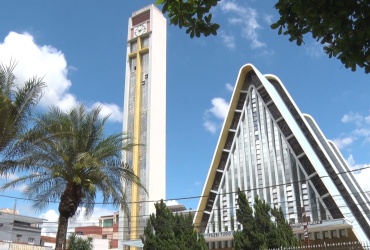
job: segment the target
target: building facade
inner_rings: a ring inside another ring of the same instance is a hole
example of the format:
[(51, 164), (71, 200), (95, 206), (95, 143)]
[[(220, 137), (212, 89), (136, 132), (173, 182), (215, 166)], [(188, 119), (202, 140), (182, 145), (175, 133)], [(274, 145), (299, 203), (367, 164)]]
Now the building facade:
[(97, 226), (95, 225), (91, 226), (75, 227), (75, 233), (78, 235), (82, 235), (86, 237), (90, 237), (94, 238), (94, 244), (98, 243), (97, 239), (102, 240), (106, 240), (107, 242), (108, 249), (118, 249), (119, 233), (118, 229), (119, 225), (119, 212), (112, 213), (114, 214), (104, 216), (100, 216), (98, 220), (99, 225)]
[(41, 244), (41, 227), (43, 223), (44, 219), (36, 218), (27, 216), (19, 215), (17, 211), (6, 209), (2, 209), (0, 212), (0, 240), (2, 241), (40, 246)]
[(125, 190), (129, 203), (129, 213), (120, 212), (120, 234), (125, 245), (130, 245), (134, 241), (139, 240), (149, 215), (155, 211), (154, 202), (165, 198), (166, 184), (166, 101), (166, 20), (161, 11), (154, 6), (150, 5), (133, 13), (129, 19), (126, 64), (124, 104), (124, 132), (133, 139), (133, 143), (140, 146), (134, 146), (132, 152), (125, 152), (123, 161), (131, 165), (134, 171), (149, 192), (148, 193), (134, 185), (125, 184)]
[(272, 206), (281, 207), (296, 236), (304, 240), (303, 223), (303, 211), (305, 211), (308, 231), (307, 237), (312, 241), (336, 239), (366, 241), (370, 241), (370, 215), (369, 198), (360, 187), (345, 160), (333, 142), (327, 140), (312, 117), (301, 113), (282, 83), (275, 75), (263, 75), (251, 64), (241, 67), (230, 104), (229, 111), (224, 123), (212, 161), (194, 222), (199, 231), (205, 235), (211, 249), (231, 249), (233, 232), (242, 228), (236, 219), (238, 187), (245, 192), (252, 206), (256, 194)]

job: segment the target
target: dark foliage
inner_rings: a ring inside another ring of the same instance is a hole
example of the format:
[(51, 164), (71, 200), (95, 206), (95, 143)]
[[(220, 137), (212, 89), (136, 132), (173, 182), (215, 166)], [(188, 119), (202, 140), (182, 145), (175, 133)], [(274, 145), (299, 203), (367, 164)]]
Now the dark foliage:
[(162, 249), (175, 250), (186, 250), (190, 249), (197, 250), (204, 250), (208, 249), (204, 238), (195, 231), (192, 222), (192, 214), (173, 214), (167, 207), (163, 201), (155, 204), (156, 214), (151, 215), (144, 230), (144, 234), (141, 238), (144, 245), (143, 250), (158, 250)]
[(238, 202), (239, 208), (237, 211), (237, 221), (242, 225), (243, 229), (234, 234), (234, 250), (249, 249), (263, 249), (295, 246), (297, 245), (297, 241), (294, 236), (291, 228), (285, 219), (281, 209), (273, 208), (273, 209), (264, 201), (260, 200), (258, 196), (255, 197), (253, 208), (250, 206), (248, 201), (244, 192), (238, 190)]
[(340, 1), (318, 0), (305, 1), (287, 0), (279, 0), (274, 7), (279, 11), (280, 19), (270, 26), (274, 29), (278, 29), (278, 33), (290, 36), (288, 41), (296, 41), (297, 45), (301, 45), (304, 41), (304, 35), (310, 32), (317, 41), (323, 44), (325, 53), (332, 57), (337, 57), (344, 64), (346, 68), (351, 68), (354, 72), (357, 66), (364, 68), (366, 73), (370, 73), (370, 30), (367, 28), (370, 21), (370, 1), (366, 0), (360, 1)]

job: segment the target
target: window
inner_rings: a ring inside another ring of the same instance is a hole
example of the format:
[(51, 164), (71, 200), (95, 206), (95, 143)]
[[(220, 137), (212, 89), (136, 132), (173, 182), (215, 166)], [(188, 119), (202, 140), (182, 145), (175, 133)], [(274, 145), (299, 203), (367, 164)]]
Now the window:
[(34, 244), (34, 240), (36, 239), (32, 238), (28, 238), (28, 244)]
[(22, 241), (22, 235), (18, 234), (16, 236), (17, 243), (18, 242)]
[(229, 241), (224, 241), (224, 247), (227, 248), (229, 247)]
[(107, 239), (107, 235), (102, 235), (102, 239)]
[(324, 239), (328, 239), (329, 237), (329, 233), (330, 232), (326, 231), (324, 233)]
[(113, 219), (107, 219), (103, 221), (103, 227), (112, 227), (113, 225)]
[(331, 235), (333, 238), (337, 238), (338, 236), (338, 235), (336, 230), (332, 230), (331, 233)]

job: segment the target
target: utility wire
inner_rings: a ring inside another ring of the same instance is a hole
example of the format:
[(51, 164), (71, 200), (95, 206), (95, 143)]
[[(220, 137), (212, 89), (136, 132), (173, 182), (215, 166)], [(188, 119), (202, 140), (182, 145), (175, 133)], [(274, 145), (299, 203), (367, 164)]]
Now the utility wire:
[[(265, 189), (294, 184), (296, 183), (300, 183), (309, 181), (311, 179), (302, 179), (304, 180), (300, 180), (283, 183), (266, 186), (262, 187), (258, 187), (247, 189), (242, 190), (242, 191), (247, 192)], [(178, 200), (183, 200), (196, 199), (209, 197), (209, 195), (199, 195), (201, 196), (197, 196), (181, 197), (175, 198), (161, 199), (165, 202), (167, 201)], [(0, 197), (23, 200), (28, 201), (40, 201), (37, 199), (23, 198), (19, 197), (0, 194)], [(347, 171), (343, 171), (341, 172), (335, 173), (335, 175), (339, 175), (347, 173), (349, 173), (366, 169), (370, 169), (370, 165), (366, 165), (368, 166)], [(153, 203), (161, 201), (159, 200), (148, 200), (146, 201), (140, 201), (132, 202), (128, 201), (127, 204), (140, 203)], [(91, 203), (84, 203), (86, 204), (105, 205), (114, 204), (111, 202), (95, 202)], [(229, 192), (221, 193), (224, 194), (231, 194), (239, 192), (237, 191), (231, 191), (233, 192)], [(48, 201), (48, 203), (55, 203), (59, 205), (60, 201)], [(331, 178), (331, 176), (321, 176), (318, 178)], [(369, 193), (367, 192), (358, 192), (361, 193)], [(217, 195), (221, 195), (221, 194), (217, 194)]]

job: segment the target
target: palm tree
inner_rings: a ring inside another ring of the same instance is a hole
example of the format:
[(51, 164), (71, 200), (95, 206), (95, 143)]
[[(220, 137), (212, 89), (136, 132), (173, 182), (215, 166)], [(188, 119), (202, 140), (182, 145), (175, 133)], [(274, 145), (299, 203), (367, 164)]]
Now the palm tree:
[(45, 83), (41, 80), (43, 79), (34, 77), (29, 80), (22, 86), (17, 86), (15, 82), (16, 78), (13, 73), (16, 63), (12, 62), (7, 66), (0, 64), (0, 142), (0, 154), (4, 152), (9, 145), (14, 142), (15, 137), (26, 129), (31, 115), (31, 111), (35, 108), (42, 94), (42, 90), (45, 86)]
[(93, 250), (93, 238), (91, 237), (83, 238), (78, 236), (74, 233), (73, 233), (69, 235), (68, 240), (68, 249), (71, 250)]
[(56, 250), (61, 250), (65, 244), (68, 223), (68, 219), (74, 216), (79, 206), (86, 207), (86, 216), (92, 215), (96, 196), (100, 193), (104, 204), (110, 203), (116, 206), (121, 205), (122, 209), (129, 211), (126, 197), (122, 187), (122, 180), (130, 182), (144, 188), (141, 184), (139, 179), (128, 165), (121, 162), (122, 150), (129, 150), (133, 145), (128, 143), (128, 138), (121, 133), (104, 136), (104, 126), (108, 116), (100, 118), (100, 106), (88, 112), (83, 105), (78, 105), (68, 112), (63, 112), (57, 108), (52, 108), (46, 114), (38, 116), (33, 129), (26, 133), (16, 146), (18, 150), (15, 158), (4, 162), (4, 168), (0, 169), (0, 175), (17, 172), (24, 175), (3, 185), (4, 189), (27, 183), (27, 187), (23, 192), (24, 196), (32, 201), (35, 210), (42, 210), (51, 202), (59, 200), (59, 220), (56, 241)]

